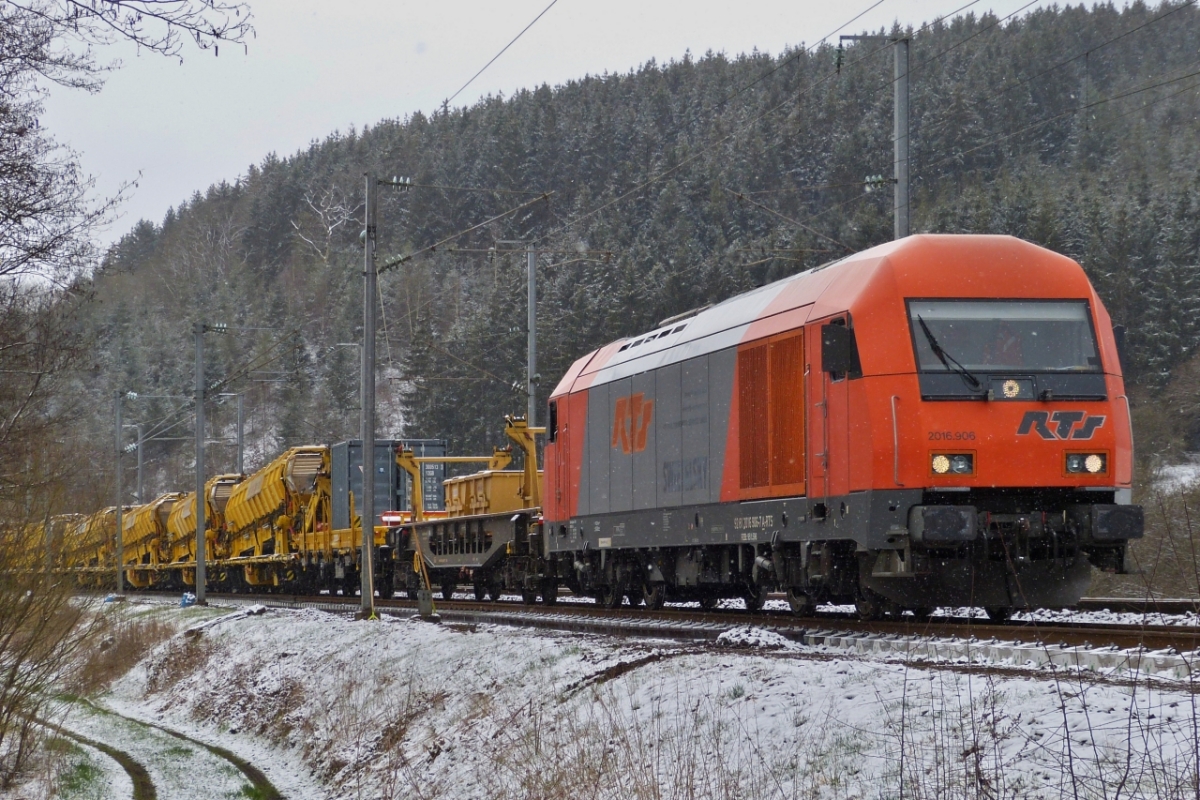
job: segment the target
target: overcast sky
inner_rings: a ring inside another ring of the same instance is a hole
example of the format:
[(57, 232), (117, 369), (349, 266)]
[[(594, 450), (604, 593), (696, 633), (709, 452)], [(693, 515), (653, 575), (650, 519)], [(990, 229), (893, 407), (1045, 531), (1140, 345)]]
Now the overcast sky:
[[(85, 170), (96, 177), (98, 194), (109, 195), (123, 182), (141, 179), (107, 238), (115, 241), (141, 217), (160, 223), (167, 209), (219, 180), (233, 181), (272, 150), (284, 157), (335, 131), (438, 108), (548, 5), (549, 0), (392, 0), (250, 0), (257, 36), (246, 49), (223, 45), (219, 57), (185, 48), (183, 63), (123, 47), (107, 48), (101, 55), (124, 62), (96, 96), (55, 88), (41, 122), (62, 142), (78, 152)], [(560, 0), (453, 103), (468, 106), (483, 96), (547, 83), (553, 86), (591, 73), (625, 72), (653, 58), (661, 62), (711, 50), (733, 55), (755, 49), (775, 54), (788, 45), (817, 42), (872, 5), (877, 0), (602, 0)], [(888, 27), (895, 21), (916, 26), (957, 9), (969, 0), (885, 0), (841, 33)], [(980, 0), (970, 11), (1010, 14), (1029, 0)]]

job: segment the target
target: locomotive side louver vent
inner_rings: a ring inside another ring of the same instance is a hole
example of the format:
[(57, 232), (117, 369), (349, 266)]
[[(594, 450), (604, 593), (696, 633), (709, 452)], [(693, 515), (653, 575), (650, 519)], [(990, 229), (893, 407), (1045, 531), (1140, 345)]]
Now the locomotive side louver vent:
[(786, 487), (799, 491), (805, 479), (804, 380), (804, 341), (802, 333), (794, 333), (747, 347), (738, 353), (738, 420), (740, 487), (744, 490), (755, 490), (770, 487)]
[(804, 455), (805, 449), (803, 391), (803, 336), (797, 335), (772, 342), (770, 346), (770, 364), (771, 430), (769, 440), (771, 448), (771, 484), (776, 485), (796, 484), (804, 480)]
[(768, 422), (769, 418), (768, 348), (765, 343), (738, 353), (740, 468), (740, 484), (743, 489), (762, 487), (768, 485), (770, 479), (769, 440)]

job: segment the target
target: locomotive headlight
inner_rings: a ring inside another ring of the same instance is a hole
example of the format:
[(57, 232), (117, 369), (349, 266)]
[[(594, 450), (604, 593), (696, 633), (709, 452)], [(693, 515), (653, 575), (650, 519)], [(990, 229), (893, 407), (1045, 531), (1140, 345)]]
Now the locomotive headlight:
[(1067, 473), (1100, 474), (1107, 472), (1107, 458), (1105, 453), (1068, 453), (1066, 457), (1065, 467)]
[(950, 457), (950, 472), (957, 474), (969, 474), (973, 473), (973, 457), (969, 454), (955, 454)]
[(940, 475), (952, 474), (959, 475), (969, 475), (974, 473), (974, 459), (972, 453), (940, 453), (932, 455), (931, 468), (934, 473)]

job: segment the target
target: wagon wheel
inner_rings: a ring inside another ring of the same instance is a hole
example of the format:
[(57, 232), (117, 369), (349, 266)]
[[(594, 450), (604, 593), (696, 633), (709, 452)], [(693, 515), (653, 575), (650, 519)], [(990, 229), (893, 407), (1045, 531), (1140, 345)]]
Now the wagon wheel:
[(765, 603), (767, 592), (761, 587), (755, 584), (746, 587), (742, 593), (742, 597), (745, 603), (747, 612), (754, 613), (761, 611)]
[(523, 587), (521, 594), (523, 604), (531, 606), (536, 604), (538, 596), (537, 590), (534, 588), (529, 588)]
[(457, 587), (457, 578), (445, 578), (441, 583), (441, 589), (442, 599), (445, 601), (451, 600)]
[(700, 607), (704, 610), (711, 610), (715, 609), (718, 603), (718, 598), (710, 595), (704, 595), (699, 600)]
[(644, 590), (646, 604), (649, 609), (656, 610), (663, 608), (666, 600), (666, 587), (664, 582), (652, 582)]
[(923, 606), (910, 609), (916, 621), (923, 623), (930, 621), (933, 612), (933, 608)]
[(884, 612), (883, 605), (879, 597), (871, 595), (865, 595), (858, 598), (855, 603), (856, 609), (860, 618), (868, 621), (882, 619)]
[(555, 605), (558, 600), (558, 585), (557, 581), (550, 579), (544, 579), (542, 583), (542, 589), (541, 594), (543, 604), (550, 606)]
[(627, 594), (628, 599), (631, 606), (636, 607), (641, 606), (645, 599), (645, 593), (643, 587), (639, 586), (635, 587), (631, 587)]
[(811, 599), (807, 594), (797, 591), (793, 588), (788, 588), (787, 593), (787, 599), (794, 616), (804, 616), (812, 612), (812, 603)]
[(485, 583), (480, 581), (475, 581), (473, 584), (474, 597), (476, 601), (482, 602), (488, 598), (488, 589)]
[(624, 600), (624, 594), (619, 587), (610, 585), (602, 588), (599, 592), (597, 598), (597, 602), (604, 607), (609, 608), (619, 608), (622, 604)]
[(988, 607), (984, 609), (989, 619), (994, 622), (1003, 622), (1009, 619), (1012, 613), (1013, 609), (1009, 607)]

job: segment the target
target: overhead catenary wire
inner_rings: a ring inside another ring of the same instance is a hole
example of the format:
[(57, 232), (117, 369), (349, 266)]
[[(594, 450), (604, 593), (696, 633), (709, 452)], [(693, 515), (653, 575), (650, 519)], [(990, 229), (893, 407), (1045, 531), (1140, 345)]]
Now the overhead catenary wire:
[(1087, 56), (1117, 41), (1141, 30), (1185, 8), (1195, 5), (1198, 0), (1185, 0), (1187, 1), (1135, 27), (1121, 33), (1103, 42), (1049, 67), (1036, 74), (1011, 84), (992, 95), (991, 99), (997, 98), (1012, 90), (1044, 76), (1055, 70)]
[[(766, 110), (743, 123), (734, 130), (671, 167), (645, 180), (614, 198), (591, 210), (568, 220), (553, 230), (549, 231), (539, 239), (544, 240), (553, 234), (560, 233), (589, 218), (598, 214), (653, 185), (712, 152), (717, 148), (740, 135), (765, 118), (794, 103), (835, 77), (839, 73), (832, 71), (825, 76), (811, 83), (796, 95)], [(811, 52), (860, 16), (856, 16), (800, 53)], [(890, 47), (890, 42), (874, 49), (844, 66), (852, 66)], [(917, 29), (923, 30), (941, 21), (944, 17), (939, 17)], [(959, 9), (974, 5), (974, 0)]]
[(555, 192), (544, 192), (539, 197), (511, 208), (485, 220), (444, 238), (432, 244), (409, 253), (391, 258), (378, 268), (378, 273), (381, 274), (404, 263), (421, 254), (435, 251), (442, 246), (489, 224), (543, 201), (548, 201)]
[(726, 191), (734, 195), (739, 200), (750, 204), (790, 224), (795, 225), (819, 237), (842, 247), (849, 252), (854, 252), (854, 248), (834, 238), (824, 234), (809, 226), (802, 222), (790, 218), (760, 203), (751, 199), (742, 193), (726, 188)]
[[(231, 383), (282, 358), (287, 352), (279, 353), (269, 358), (265, 358), (303, 328), (299, 325), (285, 333), (273, 344), (264, 351), (253, 356), (222, 379), (206, 386), (206, 393), (215, 392), (227, 387)], [(195, 401), (193, 397), (152, 423), (144, 436), (148, 439), (170, 431), (187, 421), (195, 413)]]
[[(970, 149), (929, 164), (925, 168), (935, 168), (982, 149), (1051, 123), (1057, 120), (1100, 105), (1192, 77), (1194, 73), (1099, 100), (1034, 123)], [(1175, 12), (1195, 4), (1197, 0), (1188, 1), (1151, 19), (1055, 65), (1033, 76), (993, 94), (989, 99), (994, 99), (1015, 88), (1072, 62), (1155, 23)], [(909, 74), (923, 68), (986, 32), (993, 29), (1041, 0), (1032, 0), (1007, 15), (982, 28), (933, 56), (923, 60), (909, 70)], [(1144, 105), (1142, 108), (1183, 93), (1194, 87), (1189, 87)], [(923, 131), (927, 135), (946, 128), (944, 124)], [(892, 85), (897, 79), (893, 78), (879, 83), (879, 89)], [(1120, 118), (1140, 109), (1116, 116)], [(917, 30), (928, 28), (928, 24)], [(853, 64), (863, 60), (858, 58)]]
[[(934, 168), (959, 159), (974, 152), (996, 145), (1020, 135), (1047, 125), (1053, 122), (1102, 105), (1195, 77), (1200, 77), (1200, 69), (1187, 74), (1158, 82), (1097, 100), (1086, 104), (1081, 107), (1054, 115), (945, 158), (928, 165), (928, 168)], [(1148, 102), (1137, 108), (1114, 117), (1121, 118), (1137, 112), (1157, 103), (1184, 93), (1192, 89), (1200, 88), (1200, 81), (1196, 84)], [(1198, 62), (1194, 62), (1185, 68), (1195, 67)]]
[[(920, 62), (909, 70), (910, 75), (921, 68), (939, 59), (986, 32), (995, 28), (1042, 0), (1031, 0), (1002, 18), (997, 18), (995, 22), (981, 28), (975, 32), (940, 52)], [(894, 78), (885, 85), (890, 85), (895, 82)]]
[[(809, 52), (814, 48), (806, 48), (798, 51), (790, 57), (782, 61), (752, 81), (736, 89), (716, 104), (719, 107), (729, 102), (773, 75), (785, 67), (798, 60), (805, 54)], [(830, 38), (882, 4), (886, 0), (879, 0), (820, 40), (817, 45)], [(971, 0), (963, 9), (978, 2), (981, 0)]]
[(547, 6), (507, 44), (460, 88), (443, 103), (447, 106), (467, 88), (517, 41), (556, 4), (559, 0), (552, 0)]
[(532, 190), (522, 190), (502, 189), (490, 187), (480, 187), (414, 183), (410, 182), (404, 184), (404, 188), (411, 189), (427, 189), (445, 191), (480, 192), (481, 193), (527, 195), (542, 195), (544, 191)]
[[(1073, 56), (1063, 60), (1033, 75), (1004, 87), (988, 96), (984, 101), (994, 101), (1011, 91), (1089, 55), (1123, 38), (1146, 28), (1183, 9), (1194, 5), (1198, 0), (1187, 0), (1187, 1), (1153, 18)], [(950, 123), (946, 122), (923, 129), (922, 135), (927, 136), (945, 130)], [(1067, 116), (1082, 109), (1076, 109), (1060, 116)], [(928, 59), (917, 66), (923, 66), (933, 59)], [(947, 163), (945, 158), (935, 164)], [(975, 35), (984, 32), (979, 30)]]

